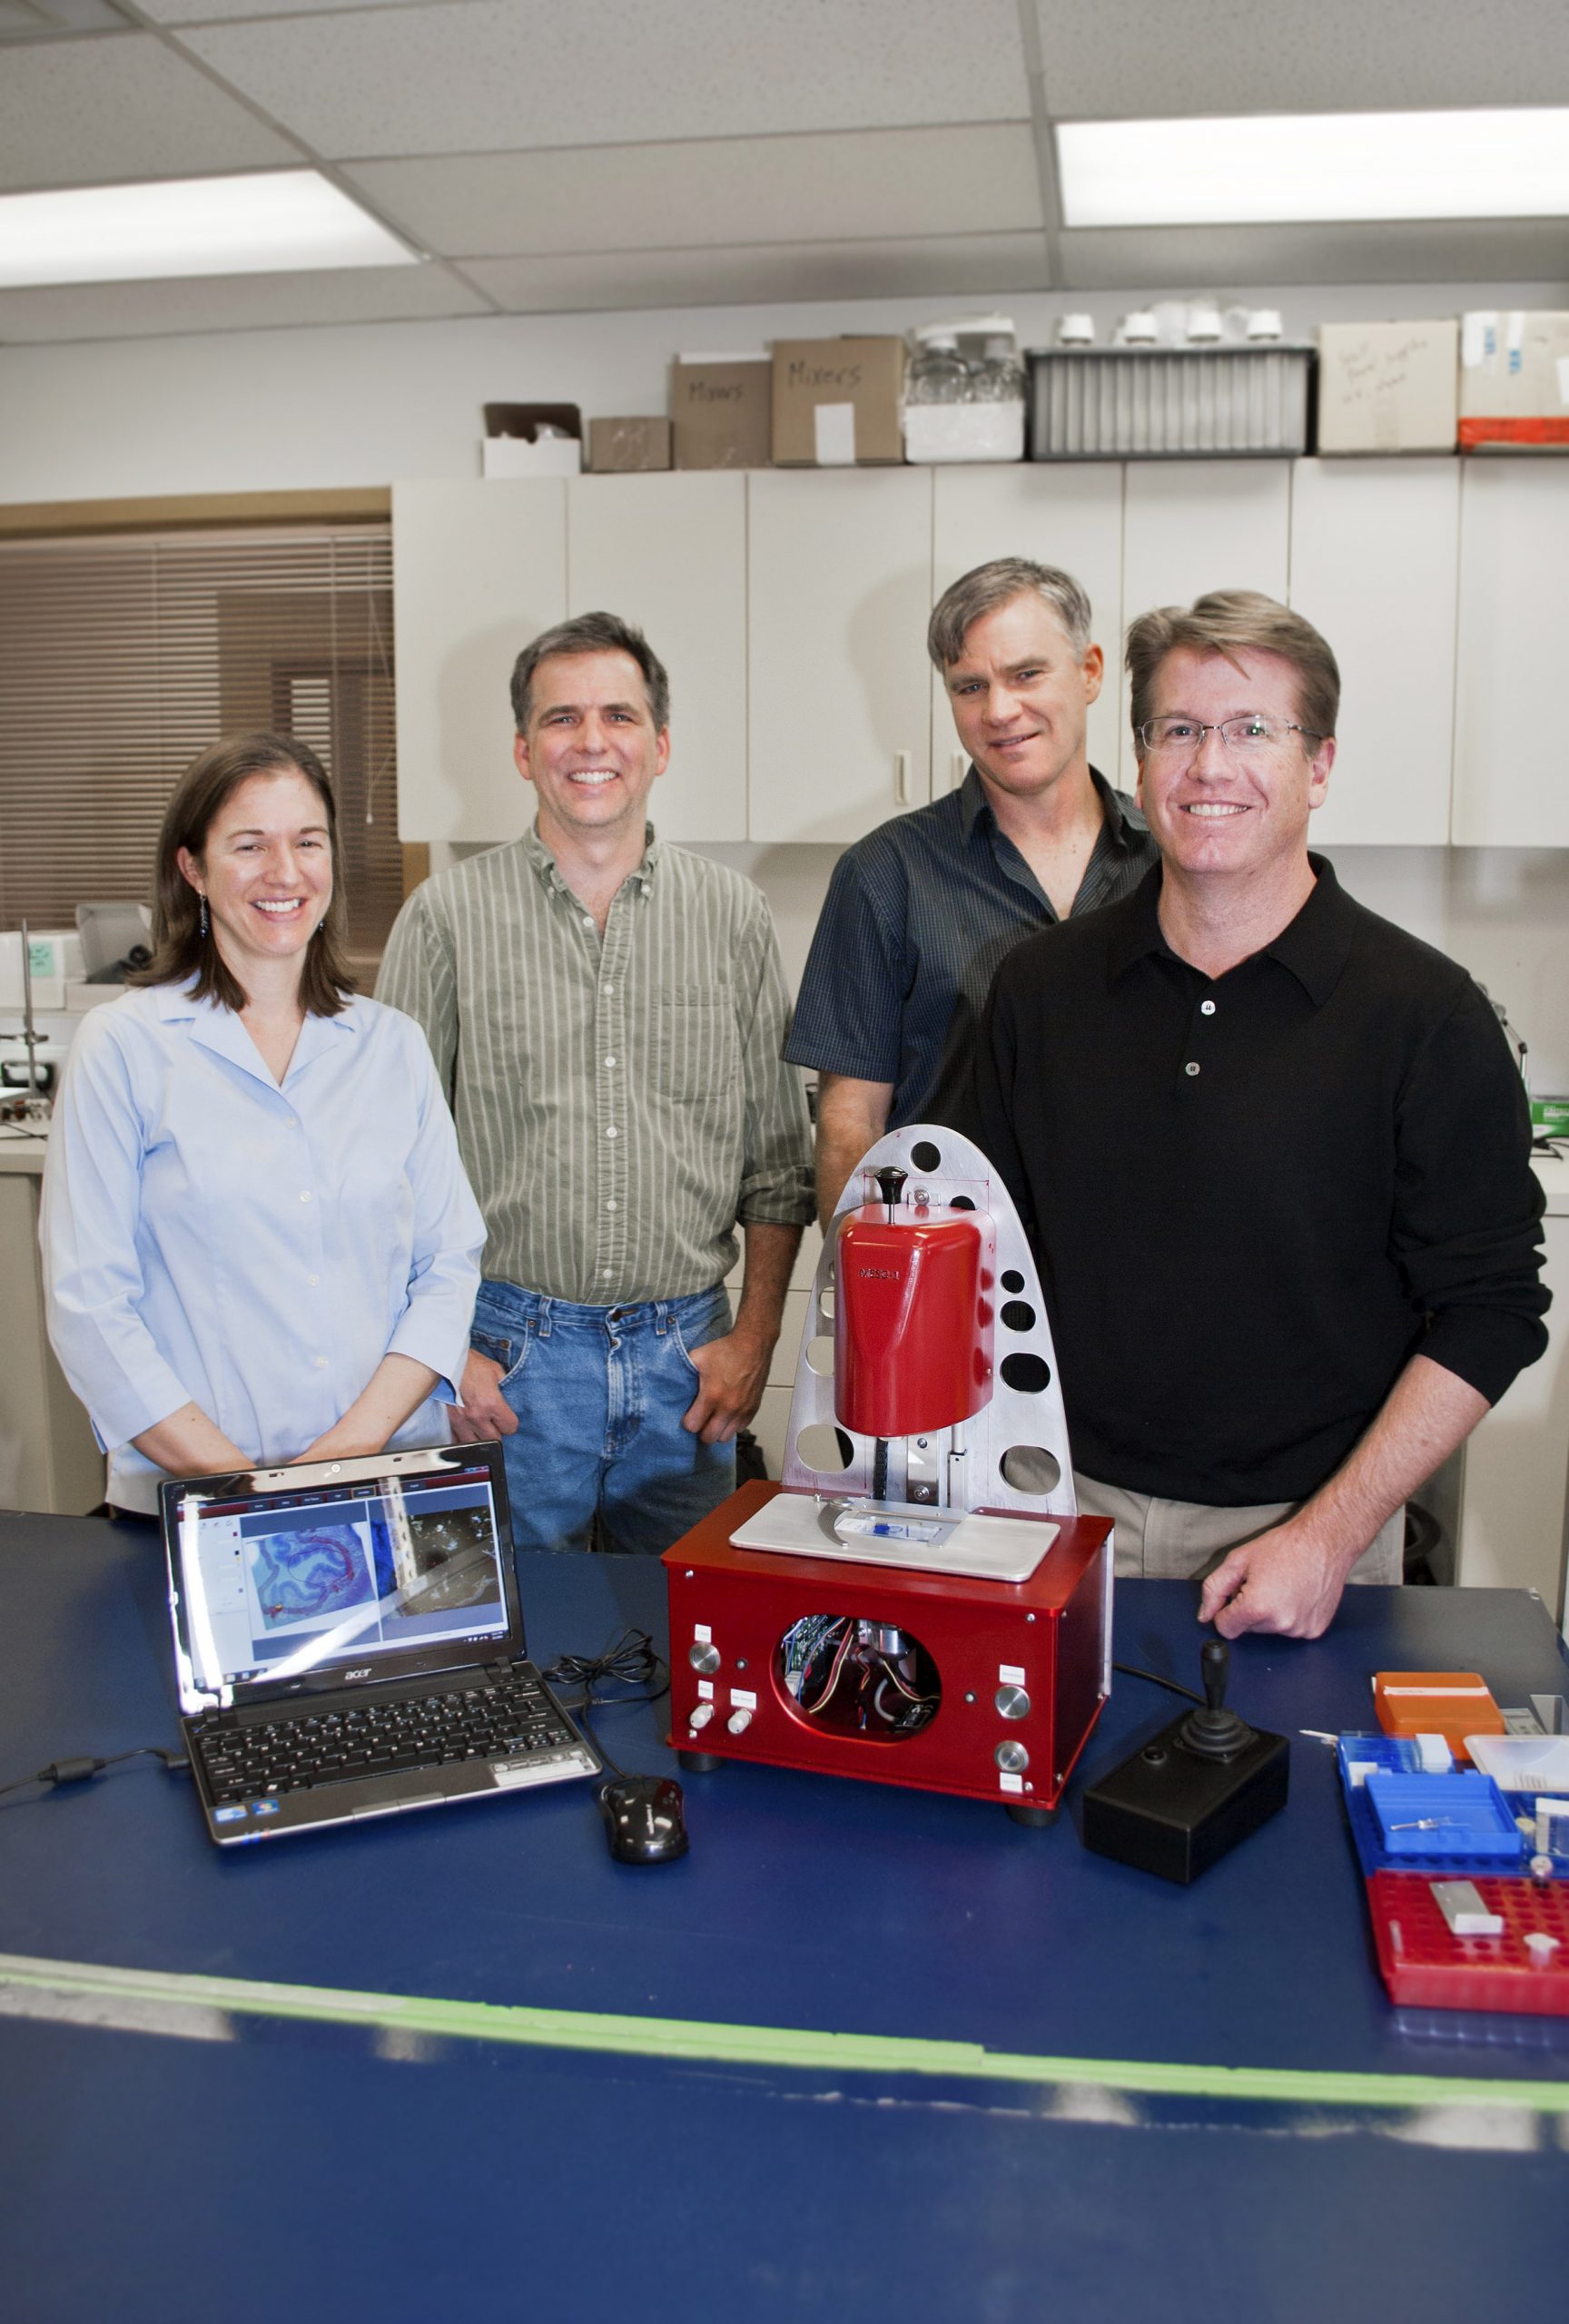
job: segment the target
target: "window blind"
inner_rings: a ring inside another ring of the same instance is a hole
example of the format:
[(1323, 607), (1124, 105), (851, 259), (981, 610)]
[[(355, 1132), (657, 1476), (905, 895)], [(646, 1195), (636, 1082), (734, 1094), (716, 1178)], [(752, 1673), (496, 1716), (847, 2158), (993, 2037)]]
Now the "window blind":
[(378, 956), (401, 898), (401, 859), (397, 834), (390, 525), (373, 524), (0, 543), (0, 926), (73, 927), (78, 901), (149, 901), (161, 816), (180, 774), (199, 751), (221, 735), (267, 729), (296, 734), (320, 755), (338, 790), (352, 951)]

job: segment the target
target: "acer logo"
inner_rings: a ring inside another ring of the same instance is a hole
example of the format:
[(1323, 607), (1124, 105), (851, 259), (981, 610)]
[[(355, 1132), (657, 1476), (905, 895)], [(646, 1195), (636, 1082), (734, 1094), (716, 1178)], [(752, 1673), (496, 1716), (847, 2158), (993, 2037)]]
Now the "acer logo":
[(372, 1665), (349, 1669), (344, 1674), (346, 1680), (354, 1680), (369, 1679), (372, 1673)]

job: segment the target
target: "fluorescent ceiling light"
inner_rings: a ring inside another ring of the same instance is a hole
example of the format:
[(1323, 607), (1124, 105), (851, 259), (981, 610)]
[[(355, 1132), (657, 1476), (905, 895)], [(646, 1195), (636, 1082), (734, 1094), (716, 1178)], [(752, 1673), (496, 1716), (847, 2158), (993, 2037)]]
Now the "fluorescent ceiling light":
[(410, 264), (419, 262), (416, 254), (321, 174), (303, 170), (0, 196), (0, 287)]
[(1523, 108), (1467, 111), (1227, 117), (1063, 124), (1056, 130), (1065, 223), (1071, 227), (1564, 216), (1569, 213), (1569, 109)]

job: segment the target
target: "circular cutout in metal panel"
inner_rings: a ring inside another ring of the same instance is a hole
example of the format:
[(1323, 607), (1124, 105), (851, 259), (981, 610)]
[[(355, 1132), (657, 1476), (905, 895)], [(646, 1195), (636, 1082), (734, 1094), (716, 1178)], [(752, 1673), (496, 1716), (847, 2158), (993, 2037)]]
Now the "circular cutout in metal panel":
[(999, 1465), (1003, 1479), (1015, 1492), (1043, 1497), (1051, 1494), (1061, 1483), (1061, 1465), (1045, 1447), (1021, 1444), (1010, 1447), (1003, 1454)]
[(799, 1432), (795, 1445), (796, 1456), (805, 1467), (814, 1473), (830, 1475), (842, 1473), (851, 1466), (854, 1456), (854, 1445), (848, 1435), (830, 1422), (812, 1423)]
[(826, 1335), (814, 1337), (807, 1344), (805, 1357), (808, 1368), (820, 1376), (831, 1377), (834, 1370), (834, 1340)]
[(1025, 1334), (1034, 1329), (1037, 1320), (1035, 1309), (1026, 1301), (1013, 1299), (1004, 1303), (1000, 1311), (1001, 1321), (1008, 1329)]
[(1016, 1269), (1007, 1269), (1002, 1272), (1001, 1277), (1002, 1288), (1011, 1295), (1022, 1293), (1026, 1287), (1025, 1276)]
[(939, 1170), (942, 1161), (941, 1150), (930, 1140), (920, 1140), (911, 1149), (911, 1159), (915, 1167), (922, 1172), (932, 1173)]
[(1034, 1394), (1042, 1393), (1051, 1384), (1051, 1369), (1041, 1357), (1030, 1352), (1015, 1352), (1003, 1358), (999, 1368), (1004, 1384), (1019, 1393)]
[(774, 1678), (780, 1699), (802, 1725), (838, 1738), (892, 1743), (907, 1741), (929, 1726), (940, 1709), (942, 1684), (935, 1661), (921, 1641), (895, 1621), (817, 1613), (797, 1618), (783, 1634), (774, 1655)]

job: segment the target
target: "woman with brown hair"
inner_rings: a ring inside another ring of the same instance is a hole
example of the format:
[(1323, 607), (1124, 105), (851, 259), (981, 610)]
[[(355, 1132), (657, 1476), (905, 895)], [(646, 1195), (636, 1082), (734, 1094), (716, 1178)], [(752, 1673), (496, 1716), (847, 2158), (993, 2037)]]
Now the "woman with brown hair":
[(151, 1513), (161, 1478), (444, 1441), (465, 1357), (484, 1234), (424, 1036), (408, 1017), (356, 994), (342, 950), (343, 913), (335, 802), (321, 762), (299, 741), (263, 734), (219, 742), (192, 763), (170, 802), (159, 843), (152, 961), (123, 997), (90, 1013), (74, 1037), (51, 1129), (42, 1226), (52, 1344), (109, 1457), (109, 1502)]

